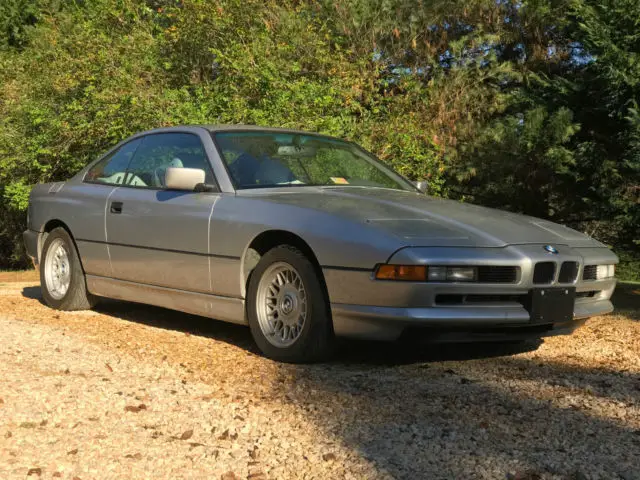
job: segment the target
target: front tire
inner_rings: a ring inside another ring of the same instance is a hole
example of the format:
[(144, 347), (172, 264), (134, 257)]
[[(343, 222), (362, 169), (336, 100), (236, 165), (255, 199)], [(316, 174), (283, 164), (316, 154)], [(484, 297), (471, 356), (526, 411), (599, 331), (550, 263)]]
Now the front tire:
[(247, 315), (252, 335), (259, 349), (268, 357), (275, 360), (292, 363), (306, 363), (321, 360), (330, 353), (333, 342), (333, 332), (329, 308), (324, 289), (313, 265), (303, 253), (291, 246), (278, 246), (265, 254), (251, 274), (247, 294)]
[(91, 309), (96, 303), (95, 297), (88, 293), (83, 269), (74, 243), (70, 235), (64, 228), (59, 227), (52, 230), (47, 236), (43, 246), (42, 257), (40, 264), (40, 278), (42, 294), (47, 305), (53, 308), (66, 311)]

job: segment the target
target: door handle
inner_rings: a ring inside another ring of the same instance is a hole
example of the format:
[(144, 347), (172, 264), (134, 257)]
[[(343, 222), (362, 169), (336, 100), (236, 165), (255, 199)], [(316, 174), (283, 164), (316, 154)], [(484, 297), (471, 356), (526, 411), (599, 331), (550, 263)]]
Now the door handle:
[(112, 202), (110, 206), (110, 212), (113, 214), (121, 214), (122, 212), (123, 203), (121, 202)]

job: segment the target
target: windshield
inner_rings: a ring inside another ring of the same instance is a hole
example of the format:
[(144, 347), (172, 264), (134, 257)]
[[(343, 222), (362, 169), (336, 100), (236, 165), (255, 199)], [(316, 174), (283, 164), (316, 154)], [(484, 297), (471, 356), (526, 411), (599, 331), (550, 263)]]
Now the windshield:
[(408, 181), (384, 166), (380, 162), (352, 143), (320, 136), (300, 134), (263, 131), (235, 131), (214, 133), (215, 141), (237, 189), (243, 189), (288, 186), (358, 186), (378, 187), (414, 191), (416, 190)]

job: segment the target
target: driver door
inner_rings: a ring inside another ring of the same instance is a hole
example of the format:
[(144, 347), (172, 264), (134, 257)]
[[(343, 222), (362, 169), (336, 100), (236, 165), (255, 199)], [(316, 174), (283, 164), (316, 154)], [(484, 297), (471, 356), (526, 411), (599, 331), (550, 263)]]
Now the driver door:
[(151, 134), (144, 137), (129, 166), (124, 184), (111, 195), (106, 213), (106, 228), (113, 275), (114, 279), (195, 292), (211, 292), (209, 268), (209, 219), (214, 205), (219, 197), (219, 193), (178, 191), (165, 189), (164, 176), (166, 168), (199, 168), (205, 171), (206, 183), (215, 183), (211, 167), (199, 136), (192, 133), (172, 133)]

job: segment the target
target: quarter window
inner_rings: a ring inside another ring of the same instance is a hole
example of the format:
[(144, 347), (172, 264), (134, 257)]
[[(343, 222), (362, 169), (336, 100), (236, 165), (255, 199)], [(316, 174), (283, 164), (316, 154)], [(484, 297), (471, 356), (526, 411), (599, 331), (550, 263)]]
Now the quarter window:
[(151, 134), (144, 137), (142, 145), (138, 149), (128, 168), (125, 184), (131, 186), (158, 188), (165, 188), (165, 174), (168, 167), (201, 169), (205, 171), (205, 183), (214, 184), (214, 178), (202, 144), (197, 135), (182, 133), (167, 133), (165, 134)]
[(101, 160), (91, 167), (83, 179), (87, 182), (98, 183), (103, 183), (109, 185), (123, 185), (127, 169), (134, 154), (141, 143), (140, 138), (127, 143)]

